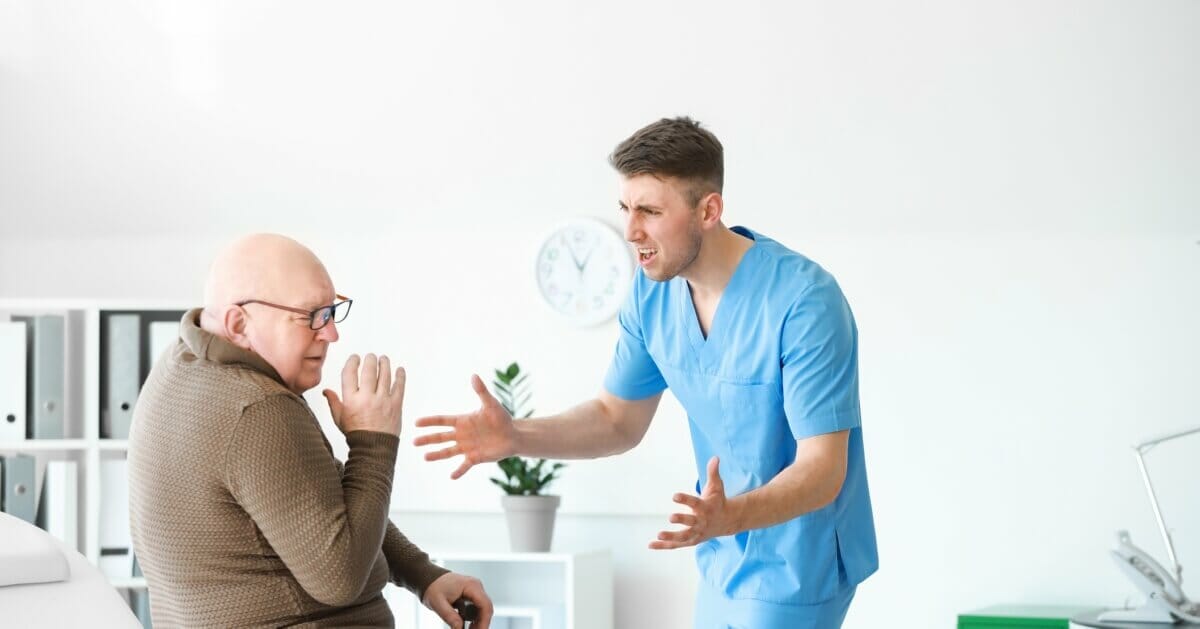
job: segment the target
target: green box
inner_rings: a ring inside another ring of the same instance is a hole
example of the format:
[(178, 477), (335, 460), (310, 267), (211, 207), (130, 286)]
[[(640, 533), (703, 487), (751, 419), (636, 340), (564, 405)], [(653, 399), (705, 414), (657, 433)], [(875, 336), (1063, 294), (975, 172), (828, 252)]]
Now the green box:
[(1068, 629), (1070, 619), (1075, 616), (1100, 609), (1096, 606), (1023, 605), (996, 605), (958, 615), (957, 629)]

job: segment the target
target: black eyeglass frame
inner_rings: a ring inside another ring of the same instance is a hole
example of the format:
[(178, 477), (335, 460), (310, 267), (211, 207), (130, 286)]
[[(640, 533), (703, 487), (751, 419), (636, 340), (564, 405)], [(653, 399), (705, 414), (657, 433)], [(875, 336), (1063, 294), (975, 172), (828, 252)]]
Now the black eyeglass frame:
[[(326, 326), (331, 320), (335, 323), (341, 323), (347, 318), (352, 306), (353, 300), (337, 293), (334, 298), (342, 300), (310, 311), (302, 309), (250, 298), (233, 304), (240, 307), (250, 304), (259, 304), (307, 316), (309, 320), (309, 328), (315, 331), (319, 330)], [(344, 310), (338, 310), (344, 305)], [(317, 318), (320, 313), (321, 317)]]

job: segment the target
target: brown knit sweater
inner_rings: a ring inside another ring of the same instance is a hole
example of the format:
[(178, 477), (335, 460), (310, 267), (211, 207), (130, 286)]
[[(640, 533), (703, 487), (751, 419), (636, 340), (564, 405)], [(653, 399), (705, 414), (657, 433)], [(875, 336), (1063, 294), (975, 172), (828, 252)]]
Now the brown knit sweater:
[(392, 626), (395, 621), (380, 592), (389, 579), (421, 597), (427, 585), (447, 571), (431, 563), (427, 555), (405, 538), (387, 518), (398, 437), (364, 430), (348, 433), (349, 454), (344, 468), (336, 459), (305, 399), (287, 390), (274, 369), (260, 357), (198, 328), (199, 309), (188, 312), (181, 322), (181, 340), (155, 364), (139, 397), (129, 439), (129, 494), (132, 541), (138, 562), (148, 581), (153, 622), (157, 626), (236, 627), (298, 625), (310, 627)]

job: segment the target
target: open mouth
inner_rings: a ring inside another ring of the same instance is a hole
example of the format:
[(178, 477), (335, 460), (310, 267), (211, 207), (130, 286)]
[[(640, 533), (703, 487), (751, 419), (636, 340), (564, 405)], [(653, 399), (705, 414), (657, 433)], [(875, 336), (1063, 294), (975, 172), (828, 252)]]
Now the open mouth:
[(639, 263), (646, 266), (657, 254), (657, 249), (647, 248), (637, 248)]

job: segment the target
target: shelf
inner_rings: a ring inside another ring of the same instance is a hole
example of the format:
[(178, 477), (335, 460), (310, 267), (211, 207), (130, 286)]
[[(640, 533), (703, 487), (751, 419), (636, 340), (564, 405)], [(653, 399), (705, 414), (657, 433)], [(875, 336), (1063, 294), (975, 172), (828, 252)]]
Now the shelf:
[[(139, 315), (136, 352), (129, 346), (119, 369), (125, 370), (126, 384), (132, 365), (136, 365), (138, 378), (143, 377), (154, 357), (145, 344), (151, 341), (149, 326), (156, 321), (177, 322), (188, 306), (148, 301), (138, 302), (107, 300), (0, 299), (0, 321), (9, 320), (12, 315), (28, 316), (51, 315), (63, 318), (62, 395), (62, 433), (66, 439), (20, 439), (21, 431), (11, 430), (0, 437), (0, 455), (23, 453), (36, 457), (35, 481), (44, 476), (47, 463), (62, 459), (75, 463), (75, 512), (77, 519), (75, 548), (94, 566), (101, 566), (101, 539), (117, 540), (113, 545), (127, 546), (124, 531), (114, 530), (102, 534), (101, 528), (125, 526), (128, 505), (120, 504), (127, 494), (127, 480), (118, 479), (105, 486), (104, 469), (114, 460), (124, 458), (130, 446), (127, 439), (102, 438), (103, 400), (108, 404), (108, 373), (110, 363), (106, 338), (108, 317), (122, 313)], [(144, 606), (148, 586), (144, 577), (131, 575), (132, 571), (123, 569), (107, 577), (107, 582), (129, 598), (143, 619), (148, 613)], [(15, 342), (0, 349), (7, 361), (0, 360), (0, 374), (19, 369), (21, 344)], [(31, 354), (25, 353), (24, 368), (28, 371)], [(123, 397), (132, 391), (122, 390)], [(1, 618), (0, 626), (7, 626)]]
[(462, 561), (479, 562), (546, 563), (566, 563), (581, 555), (588, 555), (603, 554), (602, 552), (580, 553), (558, 552), (447, 552), (443, 553), (430, 551), (430, 556), (435, 558), (439, 561), (447, 561), (458, 562)]
[(0, 451), (52, 452), (59, 451), (82, 451), (94, 447), (103, 451), (124, 451), (128, 449), (128, 441), (123, 439), (29, 439), (18, 441), (0, 441)]
[(109, 582), (113, 587), (121, 589), (146, 589), (148, 586), (145, 577), (127, 577), (119, 578), (109, 577)]
[(26, 439), (28, 440), (0, 442), (0, 451), (74, 451), (88, 449), (88, 441), (84, 439)]
[[(553, 552), (541, 553), (433, 551), (428, 553), (434, 562), (452, 571), (478, 578), (485, 584), (496, 609), (496, 618), (511, 620), (496, 626), (510, 626), (514, 629), (612, 629), (612, 570), (611, 553), (606, 550), (585, 552)], [(418, 629), (445, 627), (436, 616), (416, 605)], [(407, 616), (397, 604), (397, 619)]]

